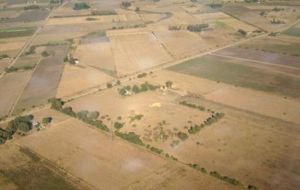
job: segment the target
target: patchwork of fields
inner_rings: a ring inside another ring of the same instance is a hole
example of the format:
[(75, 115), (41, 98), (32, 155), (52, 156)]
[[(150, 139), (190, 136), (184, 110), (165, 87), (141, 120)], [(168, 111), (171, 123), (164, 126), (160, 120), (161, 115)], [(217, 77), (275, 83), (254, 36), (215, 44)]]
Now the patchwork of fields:
[(256, 3), (223, 0), (219, 1), (163, 0), (157, 1), (131, 0), (76, 0), (52, 1), (0, 0), (0, 190), (95, 190), (99, 189), (164, 190), (200, 189), (219, 190), (296, 190), (300, 185), (299, 161), (300, 147), (300, 51), (299, 24), (300, 14), (299, 3), (294, 0), (263, 1)]

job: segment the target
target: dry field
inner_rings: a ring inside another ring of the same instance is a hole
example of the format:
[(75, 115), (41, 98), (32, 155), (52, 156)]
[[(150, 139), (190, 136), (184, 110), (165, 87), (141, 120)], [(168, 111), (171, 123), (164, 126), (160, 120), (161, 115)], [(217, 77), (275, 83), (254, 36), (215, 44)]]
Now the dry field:
[(232, 186), (219, 181), (207, 175), (204, 175), (188, 167), (175, 162), (169, 161), (157, 156), (137, 147), (130, 145), (126, 142), (115, 137), (113, 138), (108, 134), (104, 134), (74, 119), (63, 121), (45, 130), (20, 139), (18, 142), (28, 148), (42, 156), (88, 185), (93, 189), (180, 189), (184, 188), (193, 189), (198, 189), (202, 187), (213, 189), (239, 189), (239, 187)]
[(164, 30), (166, 31), (158, 31), (154, 33), (155, 35), (159, 40), (166, 48), (175, 58), (180, 58), (189, 56), (206, 51), (210, 46), (209, 44), (205, 43), (205, 40), (198, 35), (197, 34), (186, 31), (170, 31)]
[[(207, 79), (190, 75), (183, 74), (175, 72), (169, 71), (164, 70), (152, 75), (150, 75), (143, 80), (151, 81), (159, 84), (164, 85), (165, 81), (172, 80), (174, 84), (174, 88), (184, 95), (185, 94), (190, 93), (200, 95), (204, 97), (209, 100), (222, 104), (235, 107), (239, 109), (264, 115), (276, 118), (290, 122), (296, 123), (300, 124), (299, 116), (299, 109), (300, 105), (299, 100), (294, 99), (276, 95), (264, 92), (260, 92), (255, 90), (247, 89), (240, 87), (235, 87), (228, 84)], [(274, 107), (281, 108), (279, 109), (274, 109)], [(259, 107), (256, 105), (260, 105)]]
[[(119, 96), (116, 89), (104, 91), (75, 100), (66, 105), (72, 106), (75, 111), (87, 110), (92, 111), (96, 110), (100, 112), (102, 120), (110, 126), (117, 121), (125, 124), (120, 132), (134, 132), (140, 136), (144, 143), (161, 149), (166, 153), (173, 155), (184, 163), (194, 163), (211, 171), (215, 170), (222, 174), (235, 178), (246, 184), (253, 184), (262, 189), (295, 189), (299, 183), (297, 169), (297, 154), (300, 150), (298, 145), (300, 140), (298, 136), (300, 120), (298, 118), (300, 105), (298, 101), (283, 98), (260, 92), (230, 86), (203, 79), (197, 79), (167, 71), (149, 76), (143, 80), (163, 82), (169, 80), (174, 81), (174, 87), (178, 90), (147, 92), (126, 97)], [(225, 113), (225, 117), (210, 126), (205, 127), (195, 134), (189, 134), (187, 128), (192, 124), (201, 124), (211, 113), (187, 107), (178, 103), (183, 100), (201, 106), (213, 111)], [(183, 132), (189, 135), (186, 140), (181, 140), (175, 135), (179, 132)], [(188, 91), (204, 96), (202, 98), (193, 98), (193, 96), (183, 96)], [(228, 166), (228, 162), (240, 158), (236, 164)], [(141, 120), (131, 120), (138, 115), (142, 115)], [(164, 78), (156, 75), (162, 75), (162, 73), (169, 76)], [(276, 111), (273, 107), (280, 107)], [(283, 155), (290, 154), (288, 158)]]
[(28, 39), (27, 37), (21, 37), (17, 38), (10, 38), (0, 39), (0, 52), (4, 54), (4, 53), (10, 55), (8, 56), (12, 57), (16, 56), (19, 51), (24, 45)]
[(111, 75), (114, 75), (115, 71), (114, 61), (113, 57), (111, 44), (109, 40), (105, 37), (94, 37), (96, 38), (80, 40), (82, 41), (81, 42), (77, 47), (76, 52), (75, 50), (74, 56), (80, 60), (80, 64), (78, 65), (87, 65), (105, 72)]
[[(112, 51), (114, 56), (115, 64), (118, 76), (122, 76), (124, 75), (133, 73), (165, 63), (172, 60), (171, 56), (167, 52), (157, 39), (153, 33), (144, 33), (146, 32), (139, 33), (139, 30), (135, 33), (126, 34), (121, 29), (118, 36), (115, 31), (113, 35), (107, 34), (112, 44)], [(134, 30), (131, 29), (130, 32)]]
[(70, 96), (74, 94), (96, 86), (98, 86), (114, 79), (110, 76), (96, 69), (87, 66), (85, 67), (75, 66), (69, 65), (65, 65), (64, 71), (63, 71), (59, 86), (58, 87), (56, 97), (61, 97)]
[(1, 107), (0, 111), (0, 115), (2, 116), (7, 115), (18, 98), (23, 91), (27, 83), (30, 79), (32, 72), (33, 71), (28, 71), (24, 72), (19, 72), (8, 74), (7, 74), (2, 78), (0, 80), (0, 107)]

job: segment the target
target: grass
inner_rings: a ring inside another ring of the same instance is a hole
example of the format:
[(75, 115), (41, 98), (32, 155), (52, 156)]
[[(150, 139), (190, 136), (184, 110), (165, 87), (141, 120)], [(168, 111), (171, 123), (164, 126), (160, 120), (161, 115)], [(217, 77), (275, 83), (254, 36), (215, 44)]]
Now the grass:
[(37, 27), (20, 27), (16, 28), (2, 29), (0, 31), (0, 39), (3, 38), (9, 38), (18, 37), (29, 36), (33, 34), (35, 32), (36, 28)]
[(290, 28), (282, 33), (284, 33), (284, 34), (292, 36), (300, 37), (300, 27), (294, 27)]
[(258, 90), (275, 93), (275, 94), (284, 95), (292, 97), (299, 98), (300, 96), (300, 79), (291, 77), (281, 74), (276, 74), (260, 69), (243, 64), (233, 63), (233, 59), (226, 58), (222, 58), (211, 56), (203, 56), (205, 57), (195, 59), (170, 67), (169, 70), (175, 71), (181, 73), (205, 78), (219, 82), (222, 82), (233, 85)]

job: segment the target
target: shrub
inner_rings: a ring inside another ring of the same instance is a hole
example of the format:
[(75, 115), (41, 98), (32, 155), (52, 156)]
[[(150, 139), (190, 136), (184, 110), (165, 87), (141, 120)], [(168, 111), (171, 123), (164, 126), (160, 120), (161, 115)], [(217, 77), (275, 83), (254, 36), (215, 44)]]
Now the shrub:
[(123, 1), (121, 5), (122, 7), (127, 8), (131, 6), (131, 2), (125, 1)]
[(36, 9), (40, 9), (40, 6), (38, 5), (31, 5), (24, 7), (24, 10), (31, 10)]
[(219, 172), (213, 171), (209, 173), (211, 174), (210, 175), (217, 178), (227, 182), (234, 185), (240, 185), (241, 183), (237, 180), (233, 178), (231, 178), (227, 176), (223, 176), (218, 173)]
[(50, 55), (47, 51), (43, 51), (41, 55), (44, 57), (46, 57)]
[(18, 71), (19, 69), (13, 66), (5, 68), (5, 72), (9, 73)]
[(140, 73), (142, 74), (138, 74), (137, 77), (138, 78), (142, 78), (147, 76), (147, 73)]
[(42, 122), (44, 125), (48, 125), (50, 122), (51, 124), (52, 118), (53, 117), (44, 117), (42, 120)]
[(150, 149), (153, 153), (154, 152), (158, 154), (160, 154), (164, 151), (163, 150), (155, 147), (151, 147)]
[(187, 26), (187, 30), (191, 32), (200, 32), (209, 27), (209, 25), (207, 24), (197, 24), (195, 25), (189, 25)]
[(115, 134), (120, 137), (124, 139), (125, 140), (129, 141), (129, 142), (143, 146), (144, 146), (144, 143), (143, 142), (138, 135), (137, 136), (134, 132), (124, 133), (117, 131), (115, 131)]
[(187, 139), (188, 137), (189, 136), (185, 133), (183, 132), (178, 132), (177, 135), (177, 137), (183, 141)]
[(165, 85), (166, 85), (167, 88), (171, 88), (173, 84), (173, 82), (171, 81), (166, 81)]
[(87, 116), (89, 119), (93, 119), (93, 120), (98, 118), (100, 114), (98, 111), (92, 111), (94, 112), (89, 112)]
[(252, 185), (248, 185), (247, 188), (249, 190), (258, 190), (258, 188), (257, 187)]
[(0, 60), (5, 58), (9, 58), (10, 57), (6, 54), (1, 54), (0, 56)]
[(72, 107), (69, 106), (64, 108), (63, 107), (62, 112), (70, 116), (75, 117), (76, 117), (76, 113), (73, 111)]
[(56, 110), (60, 110), (58, 111), (62, 110), (62, 108), (64, 104), (64, 102), (60, 99), (56, 98), (52, 98), (47, 101), (51, 104), (51, 108)]
[(121, 129), (124, 125), (124, 123), (116, 122), (114, 124), (114, 128), (118, 129), (117, 130)]
[(89, 9), (90, 7), (87, 3), (81, 2), (77, 3), (75, 3), (73, 7), (74, 10), (80, 10), (85, 9)]
[(110, 83), (108, 83), (106, 84), (107, 88), (112, 88), (112, 84)]

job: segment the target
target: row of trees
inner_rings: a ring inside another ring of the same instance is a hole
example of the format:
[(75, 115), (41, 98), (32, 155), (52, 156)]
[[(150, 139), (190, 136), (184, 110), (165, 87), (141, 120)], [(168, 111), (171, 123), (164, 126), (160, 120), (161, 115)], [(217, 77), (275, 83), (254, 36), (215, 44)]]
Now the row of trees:
[(72, 107), (68, 106), (69, 107), (63, 107), (65, 103), (60, 99), (56, 98), (52, 98), (47, 101), (51, 104), (51, 108), (61, 112), (70, 116), (78, 119), (86, 123), (94, 126), (105, 131), (109, 131), (109, 128), (100, 120), (98, 120), (100, 113), (96, 111), (90, 111), (84, 110), (77, 112), (77, 113), (73, 111)]
[(140, 85), (135, 85), (131, 86), (129, 85), (125, 86), (122, 88), (118, 89), (120, 95), (122, 96), (126, 96), (131, 94), (132, 93), (138, 94), (138, 93), (155, 90), (161, 87), (157, 85), (153, 85), (147, 82), (145, 82)]
[(25, 133), (31, 130), (32, 129), (32, 125), (33, 115), (28, 115), (26, 116), (21, 116), (17, 117), (13, 120), (9, 122), (7, 128), (5, 129), (0, 128), (0, 144), (6, 143), (5, 142), (6, 140), (11, 139), (12, 139), (13, 135), (18, 131)]
[(187, 26), (187, 30), (191, 32), (200, 32), (209, 27), (209, 25), (207, 24), (197, 24), (193, 25), (191, 24)]

